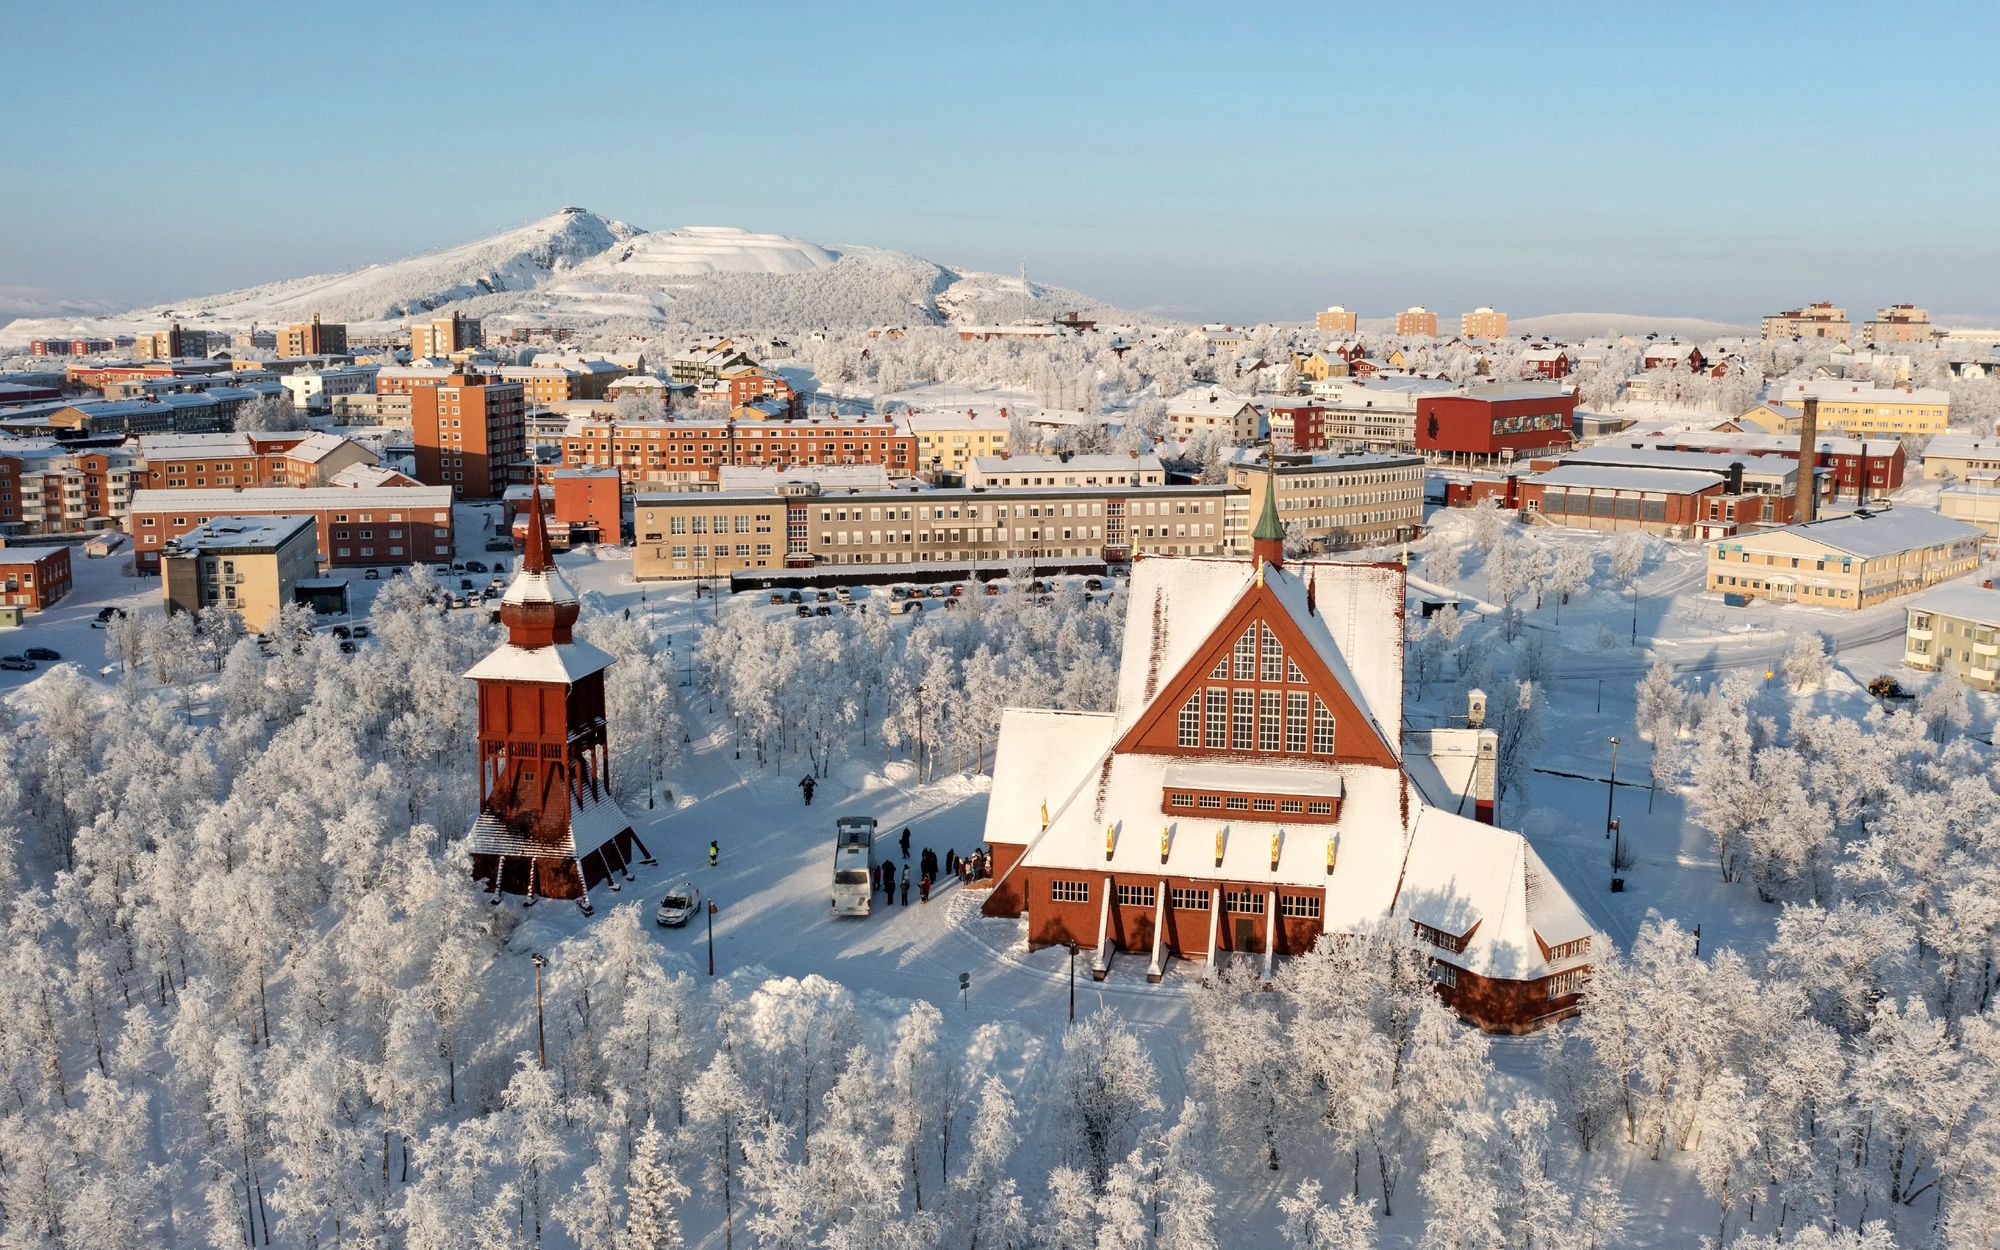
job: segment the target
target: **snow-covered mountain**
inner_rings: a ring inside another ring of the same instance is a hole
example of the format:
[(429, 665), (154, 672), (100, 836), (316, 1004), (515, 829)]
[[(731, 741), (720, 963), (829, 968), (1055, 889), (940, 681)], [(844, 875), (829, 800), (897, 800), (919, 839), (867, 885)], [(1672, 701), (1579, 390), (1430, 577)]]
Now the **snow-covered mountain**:
[(685, 323), (736, 330), (866, 326), (880, 323), (957, 324), (1079, 310), (1092, 315), (1118, 311), (1086, 296), (1005, 276), (952, 269), (910, 254), (866, 246), (829, 247), (794, 238), (727, 227), (690, 227), (652, 232), (576, 208), (567, 208), (527, 226), (453, 248), (343, 273), (300, 278), (108, 316), (23, 319), (0, 329), (0, 342), (14, 343), (40, 334), (150, 326), (173, 317), (193, 326), (227, 328), (303, 320), (311, 315), (352, 323), (392, 322), (448, 306), (488, 320), (584, 324), (614, 319)]

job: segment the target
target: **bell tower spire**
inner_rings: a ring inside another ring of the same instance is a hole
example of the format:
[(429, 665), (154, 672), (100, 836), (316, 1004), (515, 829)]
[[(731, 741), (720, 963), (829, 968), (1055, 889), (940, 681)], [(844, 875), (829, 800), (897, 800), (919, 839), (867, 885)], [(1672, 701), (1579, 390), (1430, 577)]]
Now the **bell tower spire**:
[(1276, 500), (1277, 483), (1274, 450), (1268, 442), (1266, 448), (1267, 471), (1265, 497), (1260, 515), (1252, 534), (1252, 557), (1276, 569), (1283, 566), (1283, 551), (1284, 529), (1279, 519)]

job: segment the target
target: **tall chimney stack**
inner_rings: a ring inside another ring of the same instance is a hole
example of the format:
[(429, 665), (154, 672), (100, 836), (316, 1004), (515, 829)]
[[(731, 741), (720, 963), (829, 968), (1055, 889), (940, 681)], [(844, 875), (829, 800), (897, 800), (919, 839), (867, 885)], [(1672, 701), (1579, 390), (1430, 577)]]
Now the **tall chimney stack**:
[(1816, 477), (1818, 398), (1810, 396), (1803, 397), (1795, 502), (1794, 524), (1814, 521), (1816, 512)]

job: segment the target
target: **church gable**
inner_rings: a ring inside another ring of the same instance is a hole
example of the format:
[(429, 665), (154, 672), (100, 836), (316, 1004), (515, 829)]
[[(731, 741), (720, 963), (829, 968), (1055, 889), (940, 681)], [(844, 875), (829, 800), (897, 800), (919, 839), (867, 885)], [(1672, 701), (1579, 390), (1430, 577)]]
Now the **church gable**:
[(1114, 749), (1118, 753), (1271, 758), (1320, 763), (1361, 763), (1397, 768), (1393, 753), (1269, 586), (1258, 582), (1237, 602), (1182, 668), (1162, 686)]

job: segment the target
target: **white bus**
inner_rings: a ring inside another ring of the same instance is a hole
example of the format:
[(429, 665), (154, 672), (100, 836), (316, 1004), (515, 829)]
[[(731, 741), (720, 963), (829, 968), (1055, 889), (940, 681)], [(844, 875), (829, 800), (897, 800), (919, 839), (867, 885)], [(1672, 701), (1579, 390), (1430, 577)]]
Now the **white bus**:
[(834, 914), (841, 916), (865, 916), (871, 914), (874, 889), (874, 868), (873, 840), (877, 824), (875, 818), (862, 816), (843, 816), (836, 819), (836, 844), (831, 902)]

